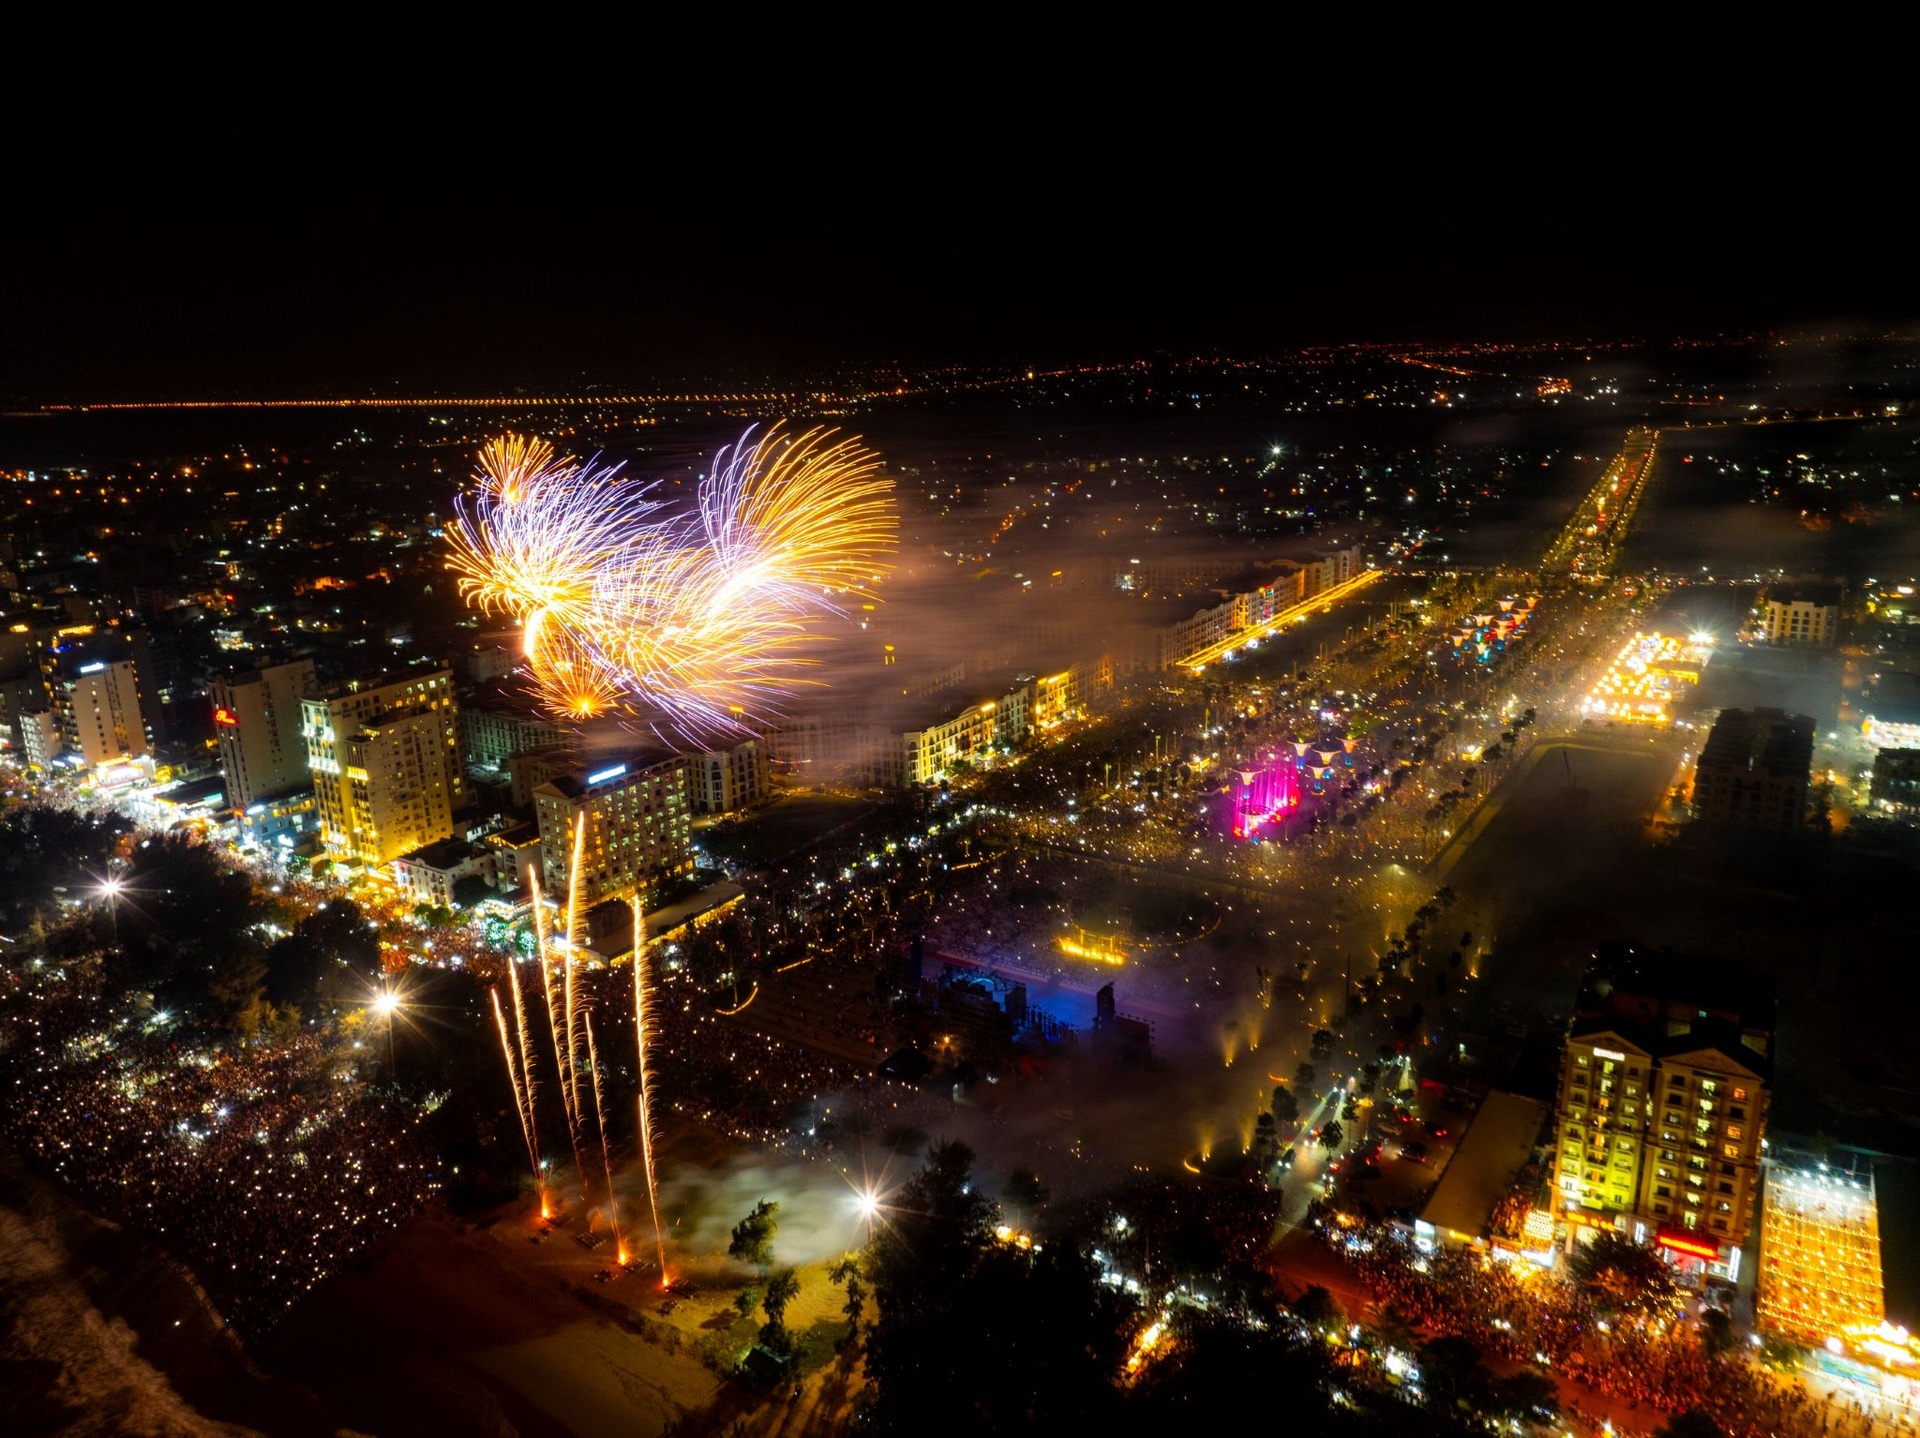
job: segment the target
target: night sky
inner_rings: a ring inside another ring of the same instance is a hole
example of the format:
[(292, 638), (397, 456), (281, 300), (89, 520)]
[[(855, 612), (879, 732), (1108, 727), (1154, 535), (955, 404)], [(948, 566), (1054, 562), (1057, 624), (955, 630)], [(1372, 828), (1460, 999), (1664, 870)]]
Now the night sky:
[(688, 154), (645, 130), (566, 141), (493, 122), (411, 118), (286, 124), (228, 112), (162, 117), (103, 109), (81, 122), (60, 111), (13, 126), (5, 138), (8, 216), (0, 231), (0, 396), (10, 401), (560, 389), (885, 362), (1038, 362), (1215, 349), (1250, 355), (1310, 342), (1688, 335), (1808, 324), (1902, 325), (1920, 318), (1920, 287), (1881, 192), (1719, 173), (1650, 185), (1487, 150), (1387, 164), (1365, 153), (1303, 162), (1296, 148), (1270, 148), (1253, 164), (1233, 145), (1116, 130), (1104, 139), (1003, 136), (875, 153), (853, 142), (777, 152)]

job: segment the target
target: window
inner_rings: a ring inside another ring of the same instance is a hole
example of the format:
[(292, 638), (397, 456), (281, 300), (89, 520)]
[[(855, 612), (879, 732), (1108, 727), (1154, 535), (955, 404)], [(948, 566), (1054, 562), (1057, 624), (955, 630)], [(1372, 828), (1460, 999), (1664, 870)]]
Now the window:
[(1735, 1158), (1739, 1156), (1740, 1150), (1738, 1146), (1734, 1144), (1725, 1144), (1723, 1150), (1726, 1156), (1730, 1158)]
[(1732, 1097), (1734, 1101), (1739, 1102), (1745, 1101), (1747, 1097), (1747, 1090), (1743, 1087), (1735, 1087), (1732, 1091)]
[(1726, 1130), (1726, 1134), (1729, 1139), (1737, 1140), (1742, 1138), (1744, 1130), (1742, 1126), (1738, 1124), (1728, 1124)]

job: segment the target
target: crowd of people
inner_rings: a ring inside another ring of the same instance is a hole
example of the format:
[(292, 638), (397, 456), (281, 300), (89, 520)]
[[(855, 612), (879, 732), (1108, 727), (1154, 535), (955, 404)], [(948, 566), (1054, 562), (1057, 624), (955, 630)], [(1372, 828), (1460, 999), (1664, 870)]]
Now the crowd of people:
[(43, 973), (8, 986), (0, 1010), (0, 1134), (77, 1191), (161, 1239), (213, 1289), (230, 1321), (249, 1333), (267, 1326), (294, 1300), (427, 1203), (443, 1184), (423, 1127), (430, 1103), (403, 1100), (310, 1036), (256, 1045), (217, 1045), (176, 1037), (165, 1016), (141, 1008), (131, 996), (89, 989), (80, 975)]
[[(1454, 1334), (1515, 1363), (1544, 1362), (1549, 1373), (1563, 1384), (1563, 1402), (1571, 1413), (1600, 1421), (1580, 1408), (1579, 1389), (1623, 1403), (1643, 1431), (1658, 1429), (1668, 1416), (1700, 1409), (1730, 1438), (1808, 1438), (1841, 1433), (1873, 1438), (1913, 1431), (1910, 1412), (1827, 1401), (1799, 1379), (1757, 1363), (1740, 1347), (1715, 1353), (1680, 1309), (1661, 1307), (1638, 1313), (1603, 1310), (1576, 1283), (1525, 1262), (1507, 1263), (1470, 1248), (1444, 1247), (1429, 1253), (1386, 1226), (1355, 1230), (1328, 1223), (1319, 1231), (1357, 1270), (1376, 1299), (1376, 1310), (1412, 1324), (1425, 1338)], [(1612, 1422), (1624, 1426), (1616, 1405)]]

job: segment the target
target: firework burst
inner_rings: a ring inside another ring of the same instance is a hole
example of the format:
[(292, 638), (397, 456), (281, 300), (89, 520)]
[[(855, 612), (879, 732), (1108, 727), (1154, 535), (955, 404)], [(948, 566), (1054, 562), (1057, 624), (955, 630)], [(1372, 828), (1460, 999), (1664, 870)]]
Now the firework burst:
[(450, 542), (462, 596), (483, 612), (520, 620), (528, 667), (549, 710), (574, 719), (612, 714), (645, 727), (677, 747), (698, 747), (746, 734), (776, 717), (804, 665), (820, 619), (871, 593), (895, 544), (893, 491), (873, 452), (828, 430), (789, 435), (778, 425), (721, 449), (688, 508), (670, 508), (615, 466), (562, 460), (542, 441), (507, 435), (483, 449), (473, 491), (461, 499)]

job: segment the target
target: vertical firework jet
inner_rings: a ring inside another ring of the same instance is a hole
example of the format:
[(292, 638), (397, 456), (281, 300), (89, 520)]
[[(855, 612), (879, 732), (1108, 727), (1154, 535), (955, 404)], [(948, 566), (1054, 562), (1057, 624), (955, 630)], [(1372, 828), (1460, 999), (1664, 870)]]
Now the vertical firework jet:
[(531, 1098), (525, 1081), (516, 1064), (514, 1046), (510, 1041), (505, 1018), (496, 988), (489, 991), (493, 1010), (523, 1135), (527, 1148), (533, 1177), (541, 1197), (542, 1217), (548, 1216), (543, 1175), (541, 1171), (531, 1109)]
[(600, 1140), (603, 1165), (607, 1186), (610, 1221), (615, 1237), (618, 1262), (624, 1267), (628, 1262), (629, 1257), (621, 1227), (618, 1203), (610, 1157), (610, 1142), (607, 1130), (597, 1051), (589, 1010), (583, 1017), (596, 1125)]
[(563, 993), (557, 1001), (553, 984), (552, 953), (537, 876), (530, 875), (530, 889), (535, 917), (536, 938), (543, 990), (560, 1079), (562, 1106), (576, 1163), (576, 1173), (585, 1197), (586, 1175), (580, 1147), (580, 1111), (576, 1055), (571, 1018), (571, 955), (562, 955), (562, 960), (570, 966), (564, 970)]
[(649, 1037), (652, 1024), (651, 1001), (651, 981), (647, 969), (643, 906), (637, 897), (631, 901), (634, 926), (634, 1005), (637, 1061), (640, 1090), (637, 1102), (638, 1123), (644, 1179), (648, 1197), (663, 1288), (669, 1283), (664, 1247), (664, 1234), (659, 1215), (656, 1176), (653, 1157), (650, 1095)]
[(509, 954), (507, 964), (514, 1018), (514, 1031), (518, 1039), (520, 1084), (524, 1094), (524, 1114), (530, 1148), (534, 1151), (535, 1175), (540, 1194), (542, 1217), (551, 1217), (544, 1172), (538, 1158), (538, 1137), (535, 1100), (537, 1090), (533, 1076), (533, 1048), (527, 1024), (522, 988), (519, 977), (517, 956)]

